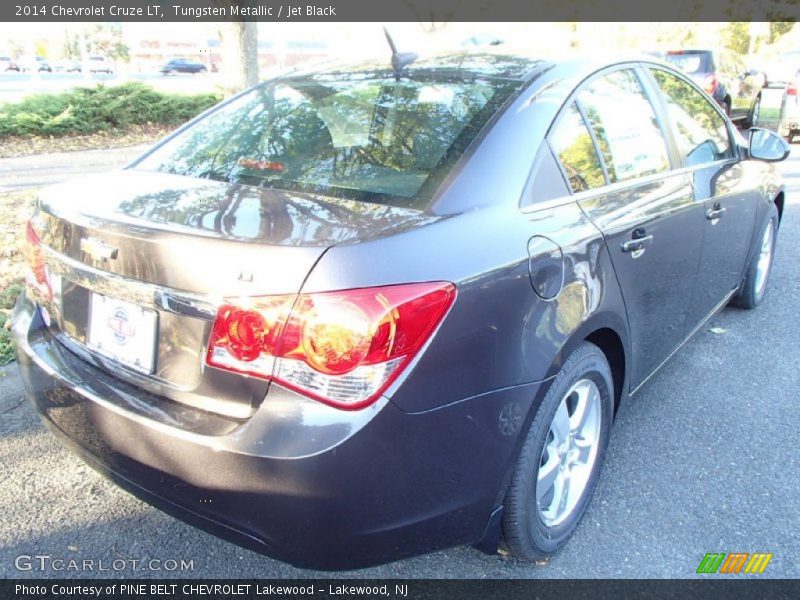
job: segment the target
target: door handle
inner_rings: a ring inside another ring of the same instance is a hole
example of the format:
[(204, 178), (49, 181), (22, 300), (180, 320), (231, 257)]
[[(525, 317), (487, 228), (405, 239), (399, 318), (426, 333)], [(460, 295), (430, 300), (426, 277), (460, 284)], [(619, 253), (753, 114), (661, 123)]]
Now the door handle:
[(713, 208), (706, 211), (706, 218), (714, 224), (725, 214), (726, 208), (715, 205)]
[(632, 258), (637, 258), (645, 252), (645, 244), (653, 240), (653, 235), (641, 235), (622, 243), (621, 248), (622, 252), (631, 254)]

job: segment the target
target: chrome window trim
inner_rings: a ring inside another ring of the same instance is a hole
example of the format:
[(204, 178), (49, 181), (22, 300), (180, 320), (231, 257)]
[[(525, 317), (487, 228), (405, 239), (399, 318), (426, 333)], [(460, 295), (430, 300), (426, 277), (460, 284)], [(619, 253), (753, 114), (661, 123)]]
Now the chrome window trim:
[(557, 198), (527, 206), (520, 209), (522, 213), (527, 214), (562, 206), (573, 202), (577, 202), (610, 193), (618, 192), (677, 176), (686, 175), (711, 167), (721, 167), (727, 164), (734, 164), (739, 161), (735, 158), (729, 158), (724, 160), (681, 168), (624, 181), (618, 182), (568, 195), (561, 198)]

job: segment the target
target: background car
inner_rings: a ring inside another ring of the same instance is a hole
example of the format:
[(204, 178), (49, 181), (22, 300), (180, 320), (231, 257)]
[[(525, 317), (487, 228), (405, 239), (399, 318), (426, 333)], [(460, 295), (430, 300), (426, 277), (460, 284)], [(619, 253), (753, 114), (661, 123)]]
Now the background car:
[(169, 61), (162, 66), (160, 70), (161, 74), (186, 73), (203, 73), (207, 71), (206, 66), (202, 63), (183, 58), (177, 58)]
[(103, 73), (112, 74), (114, 71), (112, 64), (107, 58), (101, 55), (90, 55), (87, 60), (88, 68), (91, 73)]
[(516, 556), (532, 561), (563, 548), (583, 517), (599, 478), (617, 409), (726, 303), (754, 309), (765, 297), (784, 201), (783, 183), (770, 162), (786, 159), (789, 146), (773, 132), (753, 128), (747, 141), (690, 78), (648, 57), (547, 61), (481, 52), (350, 65), (269, 80), (208, 111), (120, 171), (70, 182), (42, 191), (26, 231), (27, 287), (16, 306), (13, 329), (27, 397), (54, 432), (121, 485), (180, 516), (272, 556), (309, 568), (354, 568), (464, 543), (495, 553), (501, 538)]
[(82, 67), (79, 61), (72, 59), (64, 59), (55, 63), (54, 67), (56, 72), (64, 72), (69, 73), (78, 72), (82, 72)]
[(705, 91), (717, 101), (731, 119), (738, 122), (744, 127), (750, 127), (758, 122), (761, 102), (761, 92), (765, 82), (763, 73), (747, 69), (741, 58), (730, 51), (685, 49), (668, 51), (663, 58), (696, 81)]
[(480, 33), (471, 36), (463, 40), (461, 43), (461, 48), (478, 48), (488, 46), (498, 46), (504, 43), (504, 40), (498, 36), (486, 33)]
[(34, 58), (27, 57), (20, 59), (20, 66), (23, 71), (46, 72), (52, 72), (52, 68), (49, 62), (44, 57), (38, 56), (32, 57)]
[(15, 71), (19, 72), (20, 68), (18, 64), (9, 56), (0, 56), (0, 71)]
[(781, 87), (796, 81), (798, 72), (800, 69), (800, 51), (791, 51), (782, 54), (776, 58), (763, 64), (761, 68), (765, 73), (766, 77), (766, 86), (773, 87)]
[(800, 81), (795, 80), (786, 86), (783, 94), (781, 103), (778, 127), (778, 132), (787, 142), (791, 143), (800, 132)]

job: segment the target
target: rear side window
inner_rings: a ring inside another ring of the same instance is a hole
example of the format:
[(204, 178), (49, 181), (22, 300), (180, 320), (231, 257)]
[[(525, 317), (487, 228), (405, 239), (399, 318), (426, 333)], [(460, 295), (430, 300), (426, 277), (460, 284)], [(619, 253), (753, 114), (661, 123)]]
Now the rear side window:
[(703, 95), (687, 82), (665, 71), (653, 68), (652, 73), (664, 96), (669, 117), (675, 131), (676, 139), (684, 166), (694, 166), (726, 159), (734, 156), (725, 120), (711, 103)]
[(634, 72), (626, 69), (610, 73), (595, 80), (579, 94), (579, 101), (600, 147), (610, 182), (624, 181), (665, 171), (670, 167), (667, 147), (653, 108)]
[(602, 167), (589, 131), (574, 102), (560, 117), (550, 137), (550, 144), (567, 177), (570, 186), (573, 192), (579, 192), (603, 186), (606, 182)]
[(681, 52), (677, 53), (668, 53), (665, 57), (666, 60), (679, 70), (688, 74), (713, 72), (714, 67), (711, 54), (707, 52)]

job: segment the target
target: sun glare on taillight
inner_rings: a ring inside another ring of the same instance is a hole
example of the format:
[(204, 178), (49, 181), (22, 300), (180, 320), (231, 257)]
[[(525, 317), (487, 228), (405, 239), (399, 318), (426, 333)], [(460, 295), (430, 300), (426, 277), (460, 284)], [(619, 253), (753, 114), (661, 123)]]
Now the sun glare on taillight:
[(26, 224), (25, 235), (26, 243), (24, 252), (28, 268), (26, 274), (26, 281), (30, 288), (47, 298), (52, 298), (52, 293), (45, 266), (45, 262), (40, 239), (31, 221)]
[(289, 388), (339, 408), (354, 409), (361, 408), (374, 402), (398, 376), (429, 339), (454, 301), (456, 292), (453, 284), (437, 282), (389, 286), (294, 296), (280, 296), (242, 300), (221, 305), (213, 326), (206, 359), (207, 365), (279, 382)]
[(797, 84), (795, 83), (791, 83), (787, 85), (786, 90), (786, 95), (791, 96), (797, 96), (798, 92)]

